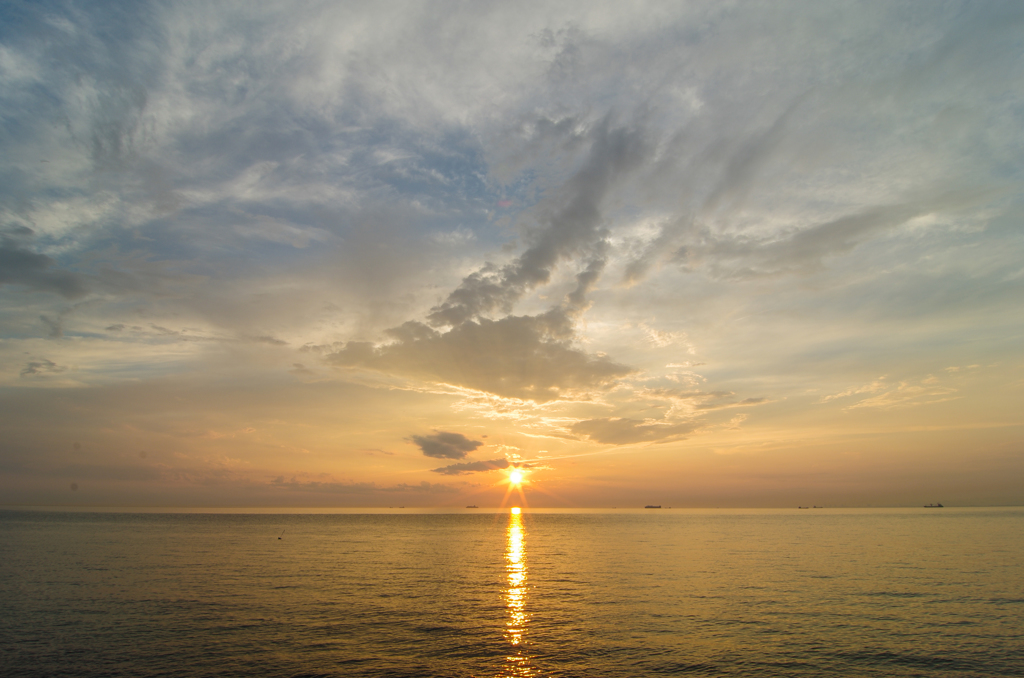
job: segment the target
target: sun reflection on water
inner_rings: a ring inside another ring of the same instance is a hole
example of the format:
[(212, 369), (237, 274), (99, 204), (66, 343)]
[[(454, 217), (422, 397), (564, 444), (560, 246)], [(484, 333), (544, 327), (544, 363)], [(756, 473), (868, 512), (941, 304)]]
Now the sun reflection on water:
[(527, 575), (525, 531), (520, 510), (514, 507), (510, 512), (505, 553), (507, 585), (503, 592), (503, 599), (506, 605), (507, 617), (504, 636), (509, 645), (504, 671), (501, 675), (509, 678), (535, 675), (526, 646), (527, 625), (529, 621), (529, 616), (526, 611)]

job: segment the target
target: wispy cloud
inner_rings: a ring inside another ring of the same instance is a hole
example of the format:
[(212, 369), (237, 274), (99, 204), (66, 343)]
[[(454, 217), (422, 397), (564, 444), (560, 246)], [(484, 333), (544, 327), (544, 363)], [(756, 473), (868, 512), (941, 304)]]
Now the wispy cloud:
[(637, 420), (625, 418), (603, 418), (576, 422), (570, 429), (575, 434), (586, 437), (598, 443), (613, 445), (625, 445), (663, 441), (671, 439), (677, 439), (694, 431), (697, 425), (691, 423), (672, 423), (650, 420)]
[(484, 472), (508, 468), (511, 464), (507, 459), (502, 458), (492, 460), (461, 463), (433, 469), (432, 472), (447, 475), (461, 475), (479, 472)]
[(65, 371), (68, 367), (58, 365), (52, 361), (45, 359), (29, 361), (19, 374), (23, 377), (33, 375), (59, 373)]

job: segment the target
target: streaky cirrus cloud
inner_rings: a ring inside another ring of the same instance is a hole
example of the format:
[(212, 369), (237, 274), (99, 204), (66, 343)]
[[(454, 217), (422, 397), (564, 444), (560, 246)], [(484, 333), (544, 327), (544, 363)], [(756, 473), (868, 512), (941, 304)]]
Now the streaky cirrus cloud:
[(447, 475), (461, 475), (473, 473), (504, 469), (512, 465), (506, 458), (499, 458), (491, 460), (473, 462), (459, 463), (437, 468), (431, 470), (432, 472)]
[(722, 232), (712, 226), (713, 220), (686, 218), (681, 223), (667, 224), (646, 253), (629, 263), (625, 271), (629, 282), (635, 283), (651, 264), (650, 259), (660, 256), (688, 271), (702, 270), (714, 278), (738, 279), (808, 272), (821, 269), (826, 259), (848, 252), (864, 241), (896, 229), (921, 216), (935, 214), (955, 214), (980, 207), (1004, 194), (1007, 188), (988, 186), (974, 190), (937, 185), (906, 202), (863, 207), (858, 211), (822, 223), (794, 224), (789, 228), (764, 233)]
[(675, 423), (614, 417), (603, 418), (580, 421), (572, 425), (570, 430), (574, 434), (585, 437), (594, 442), (607, 445), (629, 445), (643, 443), (663, 442), (674, 440), (693, 432), (699, 425), (692, 422)]

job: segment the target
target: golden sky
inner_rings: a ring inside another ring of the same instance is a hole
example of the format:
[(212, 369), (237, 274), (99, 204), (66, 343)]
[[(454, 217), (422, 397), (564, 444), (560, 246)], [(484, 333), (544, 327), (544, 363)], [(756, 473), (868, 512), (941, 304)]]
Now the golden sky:
[(1017, 3), (473, 3), (136, 3), (44, 3), (4, 10), (0, 26), (0, 504), (215, 506), (496, 506), (506, 501), (508, 472), (521, 468), (528, 505), (574, 507), (1018, 504), (1024, 501), (1024, 234), (1024, 76), (1019, 49), (1024, 7)]

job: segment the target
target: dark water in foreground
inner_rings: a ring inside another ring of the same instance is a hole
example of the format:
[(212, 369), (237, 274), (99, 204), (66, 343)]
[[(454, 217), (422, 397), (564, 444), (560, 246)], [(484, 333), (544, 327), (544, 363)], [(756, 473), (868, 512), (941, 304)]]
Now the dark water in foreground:
[(1024, 509), (947, 509), (684, 511), (414, 514), (410, 513), (299, 515), (71, 513), (0, 510), (0, 672), (5, 676), (637, 676), (1024, 676)]

